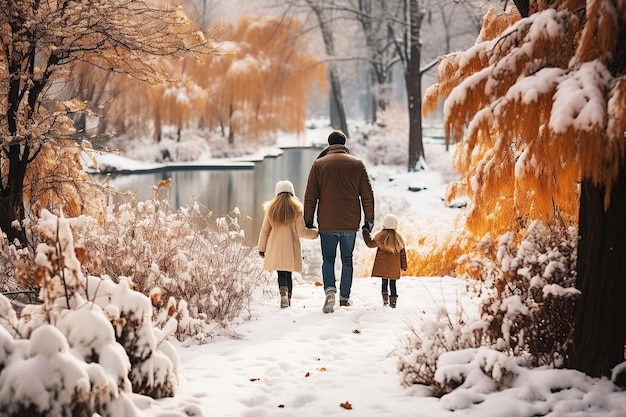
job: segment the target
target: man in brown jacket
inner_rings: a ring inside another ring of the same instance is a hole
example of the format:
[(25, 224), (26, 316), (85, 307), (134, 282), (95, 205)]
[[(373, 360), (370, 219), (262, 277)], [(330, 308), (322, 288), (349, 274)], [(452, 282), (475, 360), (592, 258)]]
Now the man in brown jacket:
[(336, 284), (334, 268), (338, 244), (339, 246), (342, 265), (340, 287), (340, 306), (348, 306), (353, 275), (353, 252), (357, 233), (361, 220), (361, 209), (363, 209), (366, 229), (372, 230), (374, 218), (374, 197), (368, 174), (362, 161), (350, 154), (349, 149), (345, 146), (346, 136), (342, 131), (334, 130), (328, 137), (328, 146), (319, 156), (312, 166), (309, 175), (304, 198), (304, 218), (306, 225), (312, 227), (316, 210), (323, 262), (322, 263), (322, 275), (326, 298), (323, 308), (324, 313), (333, 312), (336, 294)]

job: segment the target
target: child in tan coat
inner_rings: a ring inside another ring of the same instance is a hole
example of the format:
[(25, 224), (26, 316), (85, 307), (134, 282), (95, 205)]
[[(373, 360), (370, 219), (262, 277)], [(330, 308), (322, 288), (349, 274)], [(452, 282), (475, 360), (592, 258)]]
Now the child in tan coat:
[(280, 307), (285, 308), (290, 306), (293, 285), (292, 280), (292, 272), (302, 272), (302, 259), (300, 238), (314, 239), (318, 237), (318, 230), (314, 228), (307, 228), (304, 222), (303, 213), (303, 203), (295, 196), (294, 185), (289, 181), (285, 180), (277, 182), (275, 189), (275, 195), (274, 199), (264, 204), (265, 214), (258, 242), (259, 255), (264, 258), (264, 269), (270, 271), (277, 271), (280, 296)]
[[(401, 277), (401, 271), (406, 271), (407, 267), (407, 261), (404, 240), (400, 233), (396, 231), (398, 224), (398, 219), (394, 214), (389, 214), (383, 218), (383, 228), (372, 237), (370, 235), (370, 230), (363, 228), (363, 237), (367, 246), (371, 248), (378, 248), (376, 253), (371, 277), (382, 277), (382, 282), (381, 291), (384, 306), (396, 307), (397, 300), (398, 296), (396, 282)], [(388, 289), (392, 290), (390, 295)]]

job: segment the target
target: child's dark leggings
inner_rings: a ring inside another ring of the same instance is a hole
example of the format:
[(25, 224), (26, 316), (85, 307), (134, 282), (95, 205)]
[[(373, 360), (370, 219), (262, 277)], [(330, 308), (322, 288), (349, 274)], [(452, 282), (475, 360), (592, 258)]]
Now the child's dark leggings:
[[(279, 287), (286, 286), (288, 289), (288, 293), (291, 294), (292, 292), (292, 272), (290, 271), (277, 271), (278, 275), (278, 283)], [(394, 287), (395, 289), (395, 284)]]
[(390, 279), (382, 278), (382, 287), (381, 292), (384, 293), (388, 293), (388, 285), (391, 291), (390, 296), (393, 297), (397, 297), (397, 292), (396, 281), (398, 281), (394, 279)]

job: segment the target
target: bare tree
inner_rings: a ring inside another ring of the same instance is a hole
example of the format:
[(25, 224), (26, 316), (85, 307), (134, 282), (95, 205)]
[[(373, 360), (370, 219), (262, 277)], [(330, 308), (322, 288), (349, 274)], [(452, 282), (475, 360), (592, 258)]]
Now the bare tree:
[(434, 10), (441, 14), (441, 25), (433, 29), (435, 33), (443, 33), (445, 50), (441, 50), (440, 36), (429, 36), (431, 50), (436, 50), (436, 56), (450, 51), (453, 39), (463, 37), (469, 33), (478, 34), (478, 29), (471, 24), (457, 24), (460, 19), (468, 15), (467, 8), (460, 8), (456, 3), (428, 2), (424, 0), (349, 0), (345, 1), (337, 0), (334, 7), (343, 12), (346, 18), (356, 19), (363, 31), (368, 62), (371, 69), (371, 88), (374, 93), (374, 100), (372, 120), (376, 120), (375, 112), (386, 108), (389, 102), (391, 91), (391, 82), (392, 67), (400, 61), (403, 67), (404, 81), (407, 97), (407, 108), (409, 116), (408, 171), (415, 171), (425, 168), (425, 155), (422, 137), (422, 117), (421, 110), (422, 88), (422, 76), (437, 63), (435, 59), (425, 66), (421, 65), (423, 51), (422, 32), (426, 17), (432, 16)]
[(420, 69), (422, 45), (420, 35), (423, 20), (425, 15), (418, 0), (402, 0), (403, 8), (395, 21), (389, 25), (390, 31), (395, 42), (396, 50), (403, 64), (405, 84), (407, 95), (407, 104), (409, 116), (408, 170), (410, 172), (419, 170), (424, 168), (424, 159), (425, 155), (422, 137), (422, 122), (421, 103), (422, 99), (421, 86), (422, 71)]
[[(288, 3), (290, 7), (302, 7), (304, 2), (315, 15), (322, 36), (328, 58), (334, 62), (328, 67), (331, 93), (331, 111), (334, 105), (343, 101), (339, 76), (333, 59), (354, 60), (362, 60), (367, 62), (370, 76), (368, 80), (368, 90), (372, 92), (372, 113), (370, 119), (376, 121), (376, 111), (385, 109), (389, 104), (393, 88), (392, 77), (394, 66), (401, 62), (404, 79), (404, 87), (407, 93), (407, 108), (410, 116), (409, 137), (409, 157), (408, 170), (420, 170), (424, 165), (424, 150), (422, 142), (421, 117), (422, 76), (436, 64), (435, 58), (447, 51), (442, 49), (440, 33), (444, 34), (444, 48), (451, 48), (454, 40), (462, 38), (467, 40), (469, 33), (477, 34), (475, 14), (467, 11), (472, 9), (469, 4), (461, 3), (465, 7), (460, 7), (454, 2), (432, 2), (425, 0), (292, 0)], [(352, 22), (356, 22), (364, 35), (355, 37), (352, 46), (363, 46), (366, 51), (362, 54), (350, 55), (335, 50), (332, 27), (340, 24), (345, 28)], [(423, 51), (421, 36), (426, 17), (438, 12), (442, 15), (441, 24), (433, 28), (433, 34), (428, 37), (430, 62), (422, 68), (421, 63)]]
[(77, 2), (58, 0), (41, 1), (33, 0), (0, 0), (0, 8), (8, 12), (0, 13), (0, 106), (3, 110), (0, 115), (0, 226), (11, 242), (15, 239), (26, 244), (26, 236), (19, 223), (25, 218), (25, 208), (23, 200), (24, 182), (27, 172), (45, 142), (69, 137), (74, 131), (73, 122), (66, 116), (73, 107), (81, 107), (76, 103), (58, 101), (55, 96), (55, 88), (67, 78), (72, 65), (81, 62), (111, 71), (126, 73), (147, 82), (160, 82), (168, 76), (154, 60), (157, 56), (180, 57), (187, 53), (203, 54), (213, 52), (211, 44), (201, 33), (194, 30), (189, 21), (182, 16), (178, 8), (163, 8), (148, 6), (145, 2), (137, 0), (92, 0), (87, 8)]
[(372, 91), (371, 110), (370, 120), (376, 122), (378, 111), (385, 111), (389, 106), (391, 100), (392, 86), (392, 68), (398, 61), (398, 56), (389, 27), (390, 22), (394, 20), (398, 13), (398, 9), (402, 4), (396, 1), (376, 0), (348, 0), (344, 6), (340, 3), (335, 7), (345, 12), (347, 18), (356, 20), (363, 31), (366, 51), (365, 59), (369, 65), (369, 73), (370, 91)]
[(327, 64), (328, 79), (330, 87), (330, 115), (331, 127), (342, 130), (349, 137), (349, 133), (340, 79), (336, 63), (332, 60), (336, 55), (334, 41), (334, 33), (332, 29), (331, 19), (329, 15), (332, 11), (324, 7), (324, 3), (316, 0), (303, 0), (310, 8), (317, 20), (322, 37), (327, 56), (330, 58)]

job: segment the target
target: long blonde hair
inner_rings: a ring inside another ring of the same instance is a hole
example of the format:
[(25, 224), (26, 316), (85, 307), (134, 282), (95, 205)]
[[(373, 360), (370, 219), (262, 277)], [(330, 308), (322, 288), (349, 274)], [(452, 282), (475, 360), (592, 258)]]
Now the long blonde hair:
[(393, 229), (382, 229), (373, 236), (372, 240), (376, 242), (378, 247), (379, 248), (384, 251), (392, 253), (398, 253), (405, 247), (404, 240), (400, 233)]
[(276, 225), (287, 225), (293, 222), (298, 216), (302, 216), (303, 212), (303, 203), (296, 197), (287, 192), (281, 192), (272, 200), (265, 203), (264, 207), (270, 222)]

